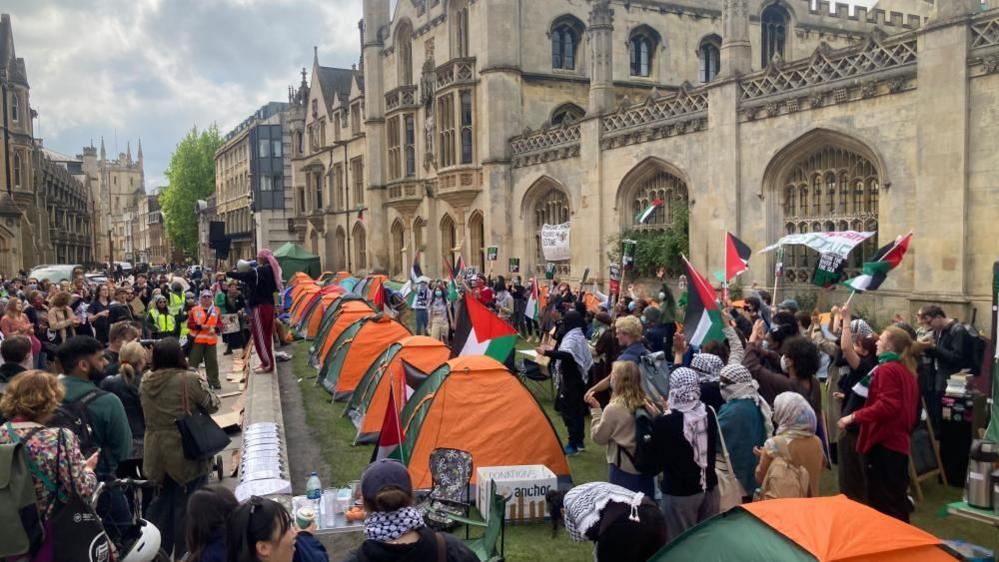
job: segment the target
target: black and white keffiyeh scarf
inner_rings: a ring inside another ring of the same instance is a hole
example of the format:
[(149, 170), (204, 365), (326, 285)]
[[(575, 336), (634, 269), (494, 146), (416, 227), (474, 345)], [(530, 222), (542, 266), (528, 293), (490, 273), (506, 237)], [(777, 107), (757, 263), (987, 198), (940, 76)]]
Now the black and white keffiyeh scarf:
[(373, 512), (368, 514), (364, 522), (365, 539), (387, 542), (395, 540), (407, 533), (424, 526), (424, 521), (420, 511), (414, 507), (410, 506), (392, 512)]

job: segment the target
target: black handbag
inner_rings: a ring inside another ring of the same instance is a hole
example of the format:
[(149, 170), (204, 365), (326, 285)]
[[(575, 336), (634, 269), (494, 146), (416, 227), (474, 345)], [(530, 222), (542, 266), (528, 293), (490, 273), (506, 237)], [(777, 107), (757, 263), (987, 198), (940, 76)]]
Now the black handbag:
[[(105, 531), (102, 521), (91, 504), (81, 496), (74, 480), (71, 476), (65, 499), (58, 499), (59, 480), (57, 478), (56, 489), (52, 501), (57, 504), (48, 523), (53, 535), (48, 539), (52, 541), (52, 562), (76, 562), (82, 560), (89, 560), (95, 562), (109, 562), (112, 558), (112, 542)], [(63, 430), (59, 430), (57, 450), (57, 460), (60, 456), (63, 448)]]
[(183, 452), (186, 459), (196, 461), (209, 460), (222, 451), (232, 442), (229, 437), (210, 416), (204, 414), (199, 411), (192, 413), (189, 404), (187, 389), (187, 373), (181, 373), (181, 383), (182, 405), (186, 416), (178, 418), (175, 422), (181, 437)]

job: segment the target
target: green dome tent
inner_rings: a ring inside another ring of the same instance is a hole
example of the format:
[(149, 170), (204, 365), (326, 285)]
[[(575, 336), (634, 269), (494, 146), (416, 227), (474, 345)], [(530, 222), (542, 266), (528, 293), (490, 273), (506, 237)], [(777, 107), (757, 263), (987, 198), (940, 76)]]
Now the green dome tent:
[(296, 272), (303, 272), (314, 278), (318, 277), (322, 272), (320, 262), (320, 258), (310, 253), (300, 246), (289, 242), (280, 247), (274, 254), (282, 269), (282, 278), (286, 283)]

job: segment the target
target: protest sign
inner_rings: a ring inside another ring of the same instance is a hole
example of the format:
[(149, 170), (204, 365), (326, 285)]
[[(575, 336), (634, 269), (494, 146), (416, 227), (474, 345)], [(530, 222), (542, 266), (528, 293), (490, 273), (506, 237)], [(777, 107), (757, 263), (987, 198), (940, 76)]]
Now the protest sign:
[(494, 262), (498, 260), (498, 253), (499, 249), (498, 246), (489, 246), (486, 250), (487, 261)]
[(813, 284), (823, 287), (829, 287), (835, 285), (843, 278), (846, 259), (835, 254), (826, 253), (821, 255), (816, 265), (812, 280)]
[(549, 261), (546, 265), (546, 279), (550, 280), (554, 279), (555, 274), (556, 270), (556, 264)]
[(628, 239), (624, 239), (622, 242), (622, 265), (624, 270), (628, 270), (634, 268), (635, 258), (635, 254), (637, 246), (637, 241)]
[(609, 278), (610, 282), (609, 284), (610, 294), (613, 296), (619, 295), (620, 291), (620, 268), (618, 264), (611, 264), (609, 268)]
[(509, 264), (508, 268), (510, 273), (520, 273), (520, 258), (509, 258)]
[(772, 245), (760, 251), (765, 252), (774, 250), (786, 245), (804, 245), (822, 254), (833, 254), (845, 259), (851, 250), (856, 246), (876, 234), (876, 232), (837, 231), (839, 232), (816, 232), (796, 234), (792, 234), (785, 236)]
[(570, 241), (570, 224), (569, 222), (558, 225), (551, 225), (547, 224), (543, 225), (541, 233), (541, 244), (543, 253), (545, 260), (551, 262), (566, 261), (571, 259)]
[(222, 333), (226, 335), (239, 332), (240, 330), (240, 324), (238, 314), (233, 313), (233, 314), (221, 314)]

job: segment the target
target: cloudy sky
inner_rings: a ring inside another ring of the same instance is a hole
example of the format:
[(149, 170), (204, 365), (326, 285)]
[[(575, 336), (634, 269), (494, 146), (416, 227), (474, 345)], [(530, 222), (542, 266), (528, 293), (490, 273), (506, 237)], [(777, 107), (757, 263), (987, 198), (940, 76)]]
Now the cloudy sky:
[(166, 183), (164, 172), (175, 144), (194, 125), (203, 127), (217, 122), (223, 134), (269, 100), (287, 101), (287, 86), (299, 83), (301, 67), (311, 67), (315, 44), (322, 65), (348, 67), (359, 58), (357, 23), (361, 17), (361, 0), (42, 0), (2, 0), (0, 10), (11, 15), (17, 56), (25, 59), (31, 91), (31, 105), (40, 113), (34, 129), (48, 148), (73, 155), (93, 138), (96, 147), (103, 135), (109, 155), (124, 151), (130, 139), (134, 157), (137, 138), (142, 138), (148, 191)]

